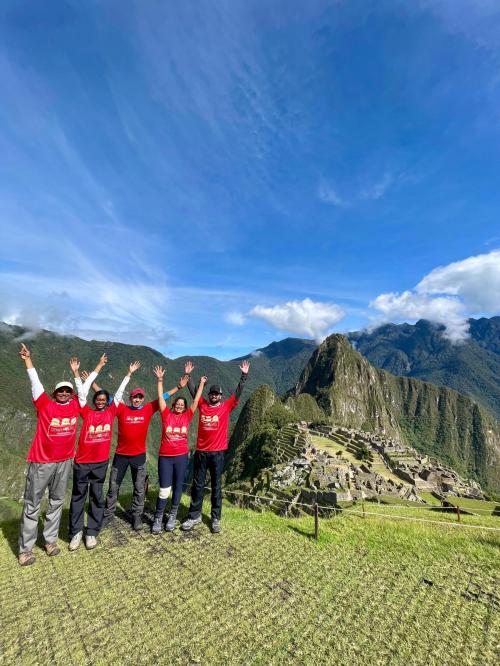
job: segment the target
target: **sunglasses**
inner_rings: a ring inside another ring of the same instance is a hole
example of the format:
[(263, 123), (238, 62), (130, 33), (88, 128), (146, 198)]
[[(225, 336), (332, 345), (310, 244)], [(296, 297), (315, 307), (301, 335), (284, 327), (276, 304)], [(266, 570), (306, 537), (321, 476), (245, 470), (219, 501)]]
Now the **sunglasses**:
[(67, 388), (60, 388), (56, 390), (56, 393), (64, 393), (71, 394), (73, 391), (71, 389)]

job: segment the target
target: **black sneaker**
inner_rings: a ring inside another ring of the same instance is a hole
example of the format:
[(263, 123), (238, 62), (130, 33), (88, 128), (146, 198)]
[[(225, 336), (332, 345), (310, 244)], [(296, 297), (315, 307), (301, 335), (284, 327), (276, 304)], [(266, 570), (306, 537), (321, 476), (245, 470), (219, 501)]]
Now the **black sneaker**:
[(173, 508), (172, 508), (169, 514), (166, 525), (166, 528), (165, 528), (167, 532), (171, 532), (175, 530), (177, 514), (177, 507)]
[(152, 535), (158, 535), (161, 533), (162, 529), (162, 516), (158, 517), (155, 517), (154, 520), (151, 530)]
[(212, 533), (220, 533), (221, 531), (221, 524), (219, 519), (213, 519), (211, 525), (211, 529)]
[(142, 520), (141, 516), (134, 516), (132, 520), (132, 529), (137, 532), (141, 531), (142, 529)]

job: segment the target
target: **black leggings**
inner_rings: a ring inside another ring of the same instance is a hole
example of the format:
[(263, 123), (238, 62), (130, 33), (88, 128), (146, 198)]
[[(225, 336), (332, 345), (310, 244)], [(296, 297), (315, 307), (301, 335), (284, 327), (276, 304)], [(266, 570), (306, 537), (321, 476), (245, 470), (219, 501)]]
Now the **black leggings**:
[[(158, 471), (160, 490), (168, 488), (172, 488), (172, 506), (178, 506), (181, 498), (184, 481), (188, 465), (188, 454), (173, 456), (159, 456), (158, 463)], [(163, 498), (159, 496), (157, 500), (156, 511), (163, 511), (167, 503), (167, 498)]]

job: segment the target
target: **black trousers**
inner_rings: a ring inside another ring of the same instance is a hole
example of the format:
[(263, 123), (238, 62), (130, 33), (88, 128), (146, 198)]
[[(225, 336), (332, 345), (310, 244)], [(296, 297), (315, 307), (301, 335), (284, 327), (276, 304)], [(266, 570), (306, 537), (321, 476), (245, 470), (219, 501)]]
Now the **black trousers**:
[(193, 481), (191, 493), (191, 501), (188, 518), (198, 518), (201, 514), (207, 469), (209, 471), (211, 484), (211, 519), (221, 519), (222, 501), (221, 478), (224, 465), (224, 451), (195, 451), (193, 462)]
[(146, 453), (133, 456), (127, 456), (119, 454), (115, 454), (113, 461), (110, 475), (109, 486), (104, 514), (106, 518), (115, 514), (120, 486), (128, 468), (130, 466), (134, 488), (131, 512), (134, 517), (141, 517), (144, 509), (145, 497), (146, 463)]
[(95, 463), (75, 463), (73, 469), (73, 484), (70, 508), (70, 516), (69, 537), (71, 538), (84, 529), (84, 508), (88, 493), (89, 502), (86, 534), (90, 536), (95, 536), (100, 532), (104, 510), (104, 503), (103, 488), (109, 461)]

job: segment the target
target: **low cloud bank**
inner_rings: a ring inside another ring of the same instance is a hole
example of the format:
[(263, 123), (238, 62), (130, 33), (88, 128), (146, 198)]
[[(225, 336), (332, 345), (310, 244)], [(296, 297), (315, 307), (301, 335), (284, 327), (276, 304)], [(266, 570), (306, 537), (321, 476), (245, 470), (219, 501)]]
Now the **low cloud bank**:
[(475, 256), (434, 269), (419, 282), (414, 289), (398, 293), (393, 292), (381, 294), (369, 304), (382, 315), (375, 320), (379, 323), (390, 321), (401, 321), (425, 319), (445, 326), (444, 336), (454, 343), (465, 341), (469, 334), (468, 317), (472, 315), (492, 315), (500, 312), (500, 249), (489, 253)]

